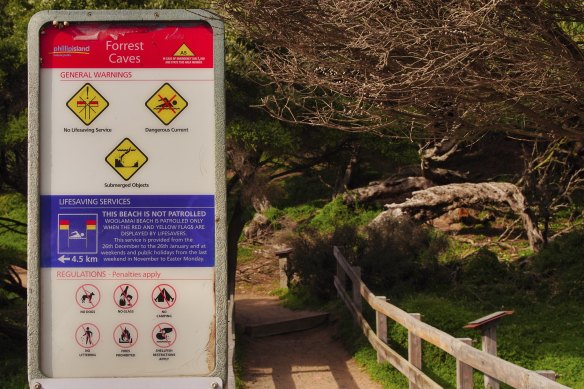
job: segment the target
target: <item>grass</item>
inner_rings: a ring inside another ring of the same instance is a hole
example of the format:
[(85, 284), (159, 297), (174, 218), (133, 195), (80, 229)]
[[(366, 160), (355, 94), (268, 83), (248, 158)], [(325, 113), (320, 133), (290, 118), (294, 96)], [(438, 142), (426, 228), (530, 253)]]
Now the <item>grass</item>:
[[(584, 333), (581, 329), (583, 324), (584, 308), (578, 303), (574, 302), (557, 306), (544, 303), (528, 304), (518, 307), (513, 315), (504, 319), (498, 327), (498, 355), (502, 358), (531, 370), (553, 370), (559, 375), (558, 382), (576, 389), (584, 389)], [(463, 301), (450, 297), (420, 294), (401, 301), (396, 304), (409, 312), (421, 312), (424, 321), (456, 337), (471, 337), (475, 347), (480, 348), (480, 335), (475, 331), (461, 328), (468, 322), (492, 312), (471, 301)], [(361, 334), (345, 308), (338, 313), (341, 317), (339, 335), (360, 365), (366, 369), (370, 375), (388, 389), (399, 389), (408, 387), (407, 381), (396, 369), (387, 364), (377, 364), (376, 353)], [(456, 383), (454, 358), (435, 347), (424, 342), (423, 355), (423, 371), (445, 388), (456, 388)], [(388, 326), (389, 345), (403, 356), (407, 358), (407, 331), (395, 323)], [(475, 387), (481, 387), (482, 375), (475, 372)]]
[[(26, 205), (26, 199), (21, 195), (16, 193), (12, 193), (0, 196), (0, 216), (13, 219), (25, 223), (27, 222)], [(17, 233), (9, 231), (4, 231), (0, 230), (0, 248), (13, 250), (22, 253), (26, 253), (26, 246), (27, 242), (26, 233), (26, 229), (22, 228), (17, 229), (22, 233)]]
[(251, 261), (255, 258), (255, 251), (257, 248), (257, 246), (244, 244), (240, 243), (238, 246), (238, 252), (237, 261), (239, 265), (247, 263)]
[(27, 381), (26, 338), (26, 302), (13, 294), (0, 290), (0, 374), (3, 378), (0, 386), (4, 389), (19, 389), (28, 388)]
[[(553, 370), (559, 375), (558, 382), (576, 389), (584, 389), (584, 305), (584, 260), (584, 247), (581, 243), (584, 236), (584, 232), (580, 231), (558, 238), (541, 253), (536, 255), (529, 249), (525, 241), (511, 242), (506, 246), (489, 243), (489, 235), (471, 235), (472, 239), (489, 244), (480, 250), (471, 244), (452, 240), (448, 249), (440, 253), (435, 270), (447, 275), (438, 286), (430, 277), (421, 287), (398, 295), (382, 290), (376, 290), (375, 294), (391, 296), (394, 304), (409, 312), (421, 312), (424, 321), (456, 337), (471, 337), (475, 348), (480, 348), (480, 334), (475, 331), (462, 329), (468, 322), (500, 310), (515, 310), (514, 314), (501, 322), (497, 331), (499, 357), (531, 370)], [(395, 369), (387, 364), (378, 364), (375, 352), (358, 329), (345, 308), (341, 307), (336, 312), (341, 317), (338, 336), (352, 353), (357, 362), (387, 389), (408, 388), (407, 380)], [(425, 344), (423, 351), (424, 372), (444, 388), (456, 388), (455, 359), (433, 345)], [(322, 224), (324, 230), (343, 220), (359, 220), (359, 216), (349, 212), (340, 204), (333, 203), (316, 213), (310, 224)], [(403, 356), (407, 356), (407, 331), (398, 324), (388, 326), (389, 344)], [(284, 296), (287, 305), (298, 309), (313, 305), (309, 293), (301, 288), (293, 288), (292, 292)], [(483, 374), (474, 372), (475, 387), (482, 387)], [(373, 328), (374, 320), (372, 309), (365, 309), (364, 313)], [(386, 264), (390, 268), (376, 270), (396, 272), (396, 264), (390, 261)], [(400, 282), (406, 285), (404, 280), (396, 279), (396, 285), (389, 285), (388, 290), (398, 290)]]
[[(18, 389), (27, 388), (26, 335), (26, 302), (15, 294), (0, 289), (0, 375), (2, 379), (1, 388), (6, 389)], [(26, 267), (26, 232), (24, 228), (19, 228), (24, 234), (0, 230), (0, 265), (4, 267), (13, 264)], [(17, 220), (26, 223), (26, 199), (20, 194), (11, 193), (0, 196), (0, 216)]]

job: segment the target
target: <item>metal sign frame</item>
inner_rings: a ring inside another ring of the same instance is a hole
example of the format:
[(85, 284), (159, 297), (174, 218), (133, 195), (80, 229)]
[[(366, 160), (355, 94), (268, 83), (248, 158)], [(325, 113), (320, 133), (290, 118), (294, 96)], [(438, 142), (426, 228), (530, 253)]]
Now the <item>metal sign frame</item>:
[[(28, 40), (29, 69), (28, 74), (29, 124), (28, 232), (28, 377), (31, 388), (104, 388), (158, 388), (164, 385), (175, 388), (224, 388), (227, 376), (227, 296), (226, 225), (225, 155), (224, 42), (224, 24), (220, 17), (208, 11), (182, 9), (178, 10), (138, 10), (42, 11), (33, 16), (29, 23)], [(213, 32), (213, 48), (215, 127), (216, 144), (215, 149), (215, 274), (214, 286), (216, 319), (215, 324), (215, 369), (207, 376), (180, 377), (78, 378), (51, 378), (41, 372), (41, 330), (40, 233), (41, 229), (40, 222), (40, 139), (41, 96), (40, 73), (40, 36), (42, 28), (49, 24), (78, 22), (82, 23), (117, 22), (133, 22), (158, 24), (178, 21), (202, 21), (210, 25)]]

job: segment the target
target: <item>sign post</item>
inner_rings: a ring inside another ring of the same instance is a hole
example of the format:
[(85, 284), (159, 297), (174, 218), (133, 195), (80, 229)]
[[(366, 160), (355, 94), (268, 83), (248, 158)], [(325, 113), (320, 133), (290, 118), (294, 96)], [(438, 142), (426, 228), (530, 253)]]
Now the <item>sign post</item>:
[(223, 57), (223, 25), (220, 19), (207, 11), (192, 10), (145, 11), (45, 11), (33, 16), (29, 25), (29, 379), (34, 388), (158, 388), (164, 385), (174, 388), (222, 388), (227, 374), (227, 283), (226, 279)]

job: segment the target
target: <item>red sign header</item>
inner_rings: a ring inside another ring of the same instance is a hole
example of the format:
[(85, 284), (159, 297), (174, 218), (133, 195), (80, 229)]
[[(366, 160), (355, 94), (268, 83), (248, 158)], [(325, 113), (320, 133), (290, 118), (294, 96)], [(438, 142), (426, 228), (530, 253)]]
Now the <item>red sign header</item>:
[(155, 27), (140, 25), (94, 23), (72, 24), (62, 28), (50, 25), (41, 32), (40, 45), (41, 67), (46, 68), (213, 68), (213, 30), (208, 24), (164, 26)]

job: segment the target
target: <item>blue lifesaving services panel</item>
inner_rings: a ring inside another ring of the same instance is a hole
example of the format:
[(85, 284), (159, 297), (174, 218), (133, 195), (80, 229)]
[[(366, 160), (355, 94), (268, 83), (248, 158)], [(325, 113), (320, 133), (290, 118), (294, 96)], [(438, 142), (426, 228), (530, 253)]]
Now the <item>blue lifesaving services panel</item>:
[(214, 267), (215, 234), (214, 195), (131, 195), (129, 196), (41, 196), (41, 267)]

